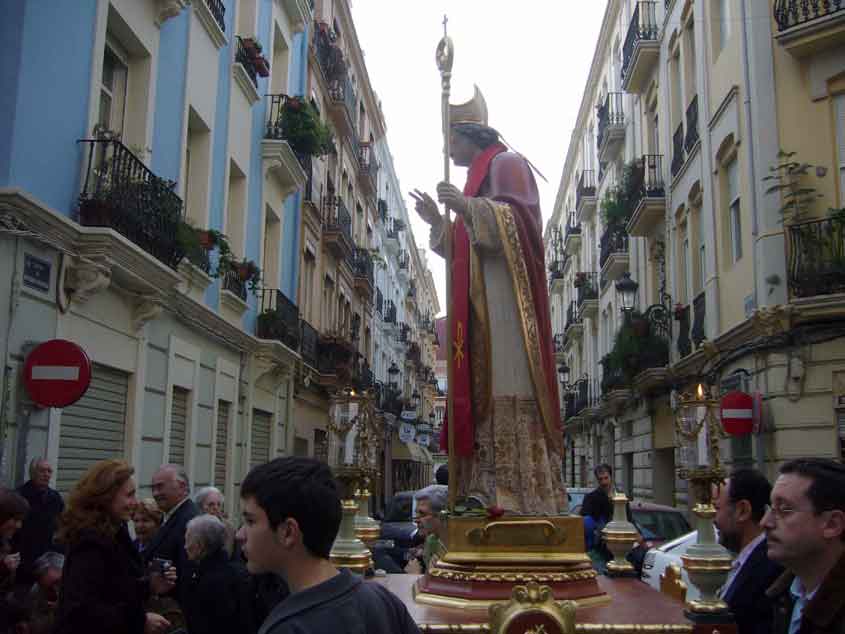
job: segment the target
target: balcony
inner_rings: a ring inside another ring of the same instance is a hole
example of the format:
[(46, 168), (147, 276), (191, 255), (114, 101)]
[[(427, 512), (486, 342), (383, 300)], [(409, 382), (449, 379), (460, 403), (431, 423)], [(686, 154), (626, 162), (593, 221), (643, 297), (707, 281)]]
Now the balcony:
[(686, 121), (687, 129), (684, 141), (684, 147), (687, 157), (691, 155), (696, 145), (699, 141), (699, 122), (698, 99), (697, 95), (695, 95), (687, 109), (686, 114)]
[(615, 281), (625, 272), (629, 270), (629, 236), (622, 227), (609, 226), (600, 238), (600, 255), (599, 262), (602, 277), (608, 281)]
[(565, 260), (553, 260), (549, 265), (548, 270), (549, 274), (548, 276), (550, 292), (552, 294), (561, 292), (564, 288), (564, 278)]
[(574, 284), (576, 289), (576, 296), (579, 312), (582, 318), (595, 317), (598, 310), (598, 285), (597, 274), (594, 272), (578, 272), (575, 276)]
[(386, 200), (379, 198), (377, 202), (377, 208), (378, 220), (384, 225), (386, 225), (388, 220), (389, 215), (388, 210), (388, 206)]
[(581, 243), (581, 226), (577, 219), (577, 214), (573, 212), (569, 212), (568, 219), (564, 234), (564, 254), (570, 257), (574, 256), (580, 251)]
[(636, 179), (633, 184), (635, 188), (631, 201), (634, 205), (634, 211), (626, 226), (628, 236), (649, 237), (665, 218), (666, 203), (662, 161), (662, 155), (645, 155), (638, 163), (632, 175)]
[(565, 353), (567, 345), (567, 341), (566, 336), (562, 333), (557, 333), (553, 335), (553, 348), (556, 362), (563, 362), (565, 359)]
[(375, 155), (374, 149), (369, 142), (362, 142), (359, 147), (358, 154), (360, 181), (365, 192), (370, 195), (375, 195), (377, 191), (378, 181), (378, 164)]
[(261, 311), (257, 319), (257, 336), (262, 339), (269, 339), (279, 341), (289, 348), (295, 351), (299, 349), (300, 335), (300, 323), (298, 307), (278, 289), (262, 289), (261, 294)]
[(84, 183), (79, 196), (78, 218), (81, 225), (111, 228), (166, 265), (175, 269), (185, 255), (177, 241), (177, 230), (183, 217), (182, 200), (174, 191), (175, 184), (158, 177), (120, 141), (112, 139), (80, 140), (86, 147), (87, 160)]
[(222, 0), (205, 0), (205, 3), (216, 23), (224, 34), (225, 32), (225, 6)]
[(604, 103), (598, 107), (598, 138), (599, 158), (600, 162), (607, 162), (613, 159), (625, 140), (625, 120), (623, 106), (623, 92), (610, 92), (606, 97)]
[(300, 352), (303, 362), (315, 370), (319, 369), (320, 362), (319, 347), (319, 333), (303, 318), (300, 322)]
[(778, 26), (778, 33), (775, 38), (788, 52), (797, 58), (804, 58), (827, 50), (840, 49), (845, 45), (845, 2), (841, 0), (774, 0), (774, 16)]
[(396, 325), (397, 323), (397, 308), (395, 304), (392, 300), (388, 300), (385, 302), (384, 317), (384, 323)]
[[(262, 155), (264, 171), (275, 177), (282, 191), (283, 198), (306, 185), (310, 175), (311, 157), (307, 155), (298, 156), (294, 152), (289, 144), (284, 132), (285, 124), (286, 105), (290, 99), (287, 95), (281, 94), (267, 95), (270, 105), (269, 110), (270, 114), (262, 143)], [(306, 156), (308, 160), (309, 174), (305, 170), (305, 160)]]
[(341, 78), (331, 81), (329, 85), (330, 109), (331, 114), (340, 134), (354, 138), (357, 134), (355, 127), (355, 106), (357, 99), (349, 76), (346, 75)]
[(838, 219), (827, 218), (789, 225), (787, 229), (788, 245), (788, 281), (791, 298), (799, 298), (837, 294), (845, 292), (845, 223)]
[(348, 261), (351, 257), (355, 247), (351, 231), (351, 216), (343, 201), (339, 196), (325, 198), (323, 209), (323, 234), (324, 242), (337, 259)]
[(400, 231), (404, 229), (404, 225), (401, 220), (394, 218), (390, 218), (388, 222), (384, 243), (384, 247), (390, 255), (398, 256), (401, 246), (399, 235)]
[(567, 342), (580, 340), (583, 334), (583, 322), (578, 309), (578, 305), (576, 301), (571, 301), (567, 311), (564, 333)]
[(353, 252), (352, 259), (352, 268), (355, 286), (359, 294), (368, 301), (372, 298), (374, 283), (374, 262), (371, 254), (368, 249), (360, 248), (356, 247)]
[(562, 405), (564, 422), (568, 422), (576, 416), (576, 394), (572, 393), (566, 393), (563, 397)]
[(684, 149), (684, 136), (683, 123), (680, 123), (673, 136), (673, 149), (671, 167), (671, 173), (673, 180), (677, 175), (683, 166), (685, 160)]
[(383, 294), (380, 288), (376, 288), (375, 310), (380, 316), (384, 316), (384, 299)]
[(410, 258), (408, 251), (401, 251), (398, 258), (397, 276), (400, 280), (405, 282), (409, 281)]
[(647, 1), (642, 0), (635, 6), (634, 11), (623, 48), (622, 85), (625, 91), (632, 94), (642, 94), (645, 90), (652, 72), (658, 62), (660, 45), (658, 40), (659, 30), (656, 14), (657, 1), (651, 0)]
[(247, 284), (240, 276), (236, 270), (230, 269), (224, 273), (222, 280), (222, 289), (233, 295), (244, 303), (247, 301)]
[(576, 223), (579, 225), (586, 220), (590, 218), (595, 211), (597, 202), (596, 199), (596, 175), (594, 170), (584, 170), (580, 175), (576, 191)]
[(244, 43), (244, 38), (237, 36), (237, 42), (235, 58), (235, 63), (240, 64), (256, 89), (258, 85), (257, 82), (258, 70), (256, 62), (256, 57), (250, 53)]

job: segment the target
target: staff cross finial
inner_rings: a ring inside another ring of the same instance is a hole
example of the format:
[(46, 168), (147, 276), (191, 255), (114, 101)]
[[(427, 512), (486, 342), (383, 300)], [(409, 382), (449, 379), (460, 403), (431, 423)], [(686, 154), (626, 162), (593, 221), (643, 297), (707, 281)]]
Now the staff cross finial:
[(448, 36), (447, 35), (447, 27), (448, 19), (447, 15), (444, 14), (443, 22), (444, 30), (444, 37)]

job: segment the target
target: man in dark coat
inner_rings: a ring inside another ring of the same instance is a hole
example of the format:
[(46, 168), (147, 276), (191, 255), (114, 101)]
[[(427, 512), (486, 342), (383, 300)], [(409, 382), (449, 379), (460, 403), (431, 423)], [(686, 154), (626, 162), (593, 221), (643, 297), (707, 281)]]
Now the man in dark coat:
[(765, 512), (771, 494), (771, 485), (762, 473), (752, 469), (741, 469), (733, 472), (714, 498), (716, 513), (714, 524), (719, 529), (719, 542), (735, 556), (732, 569), (720, 593), (723, 600), (728, 604), (736, 622), (738, 634), (770, 634), (772, 625), (772, 602), (765, 594), (767, 589), (783, 571), (782, 567), (768, 559), (765, 534), (759, 523)]
[(197, 508), (189, 495), (189, 480), (182, 466), (168, 464), (159, 468), (152, 477), (152, 494), (158, 506), (164, 513), (164, 520), (158, 531), (143, 551), (144, 563), (149, 566), (154, 560), (162, 559), (170, 561), (175, 567), (177, 574), (176, 587), (170, 596), (181, 601), (181, 592), (184, 583), (191, 573), (193, 566), (188, 560), (185, 548), (185, 533), (188, 522), (199, 514)]
[(338, 571), (328, 559), (341, 519), (341, 505), (336, 483), (328, 466), (310, 458), (287, 457), (277, 459), (252, 469), (241, 485), (244, 526), (238, 532), (250, 574), (276, 572), (284, 578), (291, 592), (290, 596), (274, 608), (259, 630), (259, 634), (289, 634), (307, 632), (329, 632), (336, 634), (355, 632), (417, 634), (419, 630), (402, 602), (382, 586), (353, 576), (347, 571)]
[(63, 548), (55, 544), (54, 539), (59, 517), (64, 509), (64, 503), (60, 494), (49, 486), (52, 477), (53, 469), (49, 462), (42, 458), (36, 458), (31, 461), (29, 468), (30, 479), (16, 490), (29, 504), (29, 511), (20, 530), (13, 539), (13, 550), (21, 554), (21, 561), (16, 574), (16, 584), (29, 587), (34, 583), (33, 564), (40, 556), (49, 551), (62, 552)]
[(845, 465), (830, 459), (818, 458), (805, 458), (790, 461), (782, 465), (771, 495), (771, 505), (761, 523), (767, 536), (769, 558), (782, 564), (787, 569), (766, 592), (775, 604), (772, 634), (845, 634)]
[(584, 497), (580, 513), (584, 517), (592, 517), (599, 530), (613, 518), (613, 505), (611, 499), (613, 492), (612, 467), (608, 464), (601, 464), (595, 467), (594, 472), (598, 487)]

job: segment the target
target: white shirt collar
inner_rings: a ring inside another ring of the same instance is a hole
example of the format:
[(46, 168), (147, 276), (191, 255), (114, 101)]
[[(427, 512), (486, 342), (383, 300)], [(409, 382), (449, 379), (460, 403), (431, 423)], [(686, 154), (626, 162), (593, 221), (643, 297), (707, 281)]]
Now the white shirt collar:
[(175, 514), (178, 509), (190, 499), (190, 496), (187, 496), (168, 512), (164, 514), (162, 525), (167, 523), (171, 517)]

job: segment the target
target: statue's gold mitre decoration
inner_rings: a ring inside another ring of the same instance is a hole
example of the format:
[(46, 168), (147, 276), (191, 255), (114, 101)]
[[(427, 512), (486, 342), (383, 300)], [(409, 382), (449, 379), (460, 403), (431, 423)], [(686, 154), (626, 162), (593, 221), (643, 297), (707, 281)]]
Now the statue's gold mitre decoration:
[(488, 113), (485, 99), (482, 94), (477, 85), (475, 85), (473, 98), (462, 104), (450, 104), (450, 125), (462, 123), (470, 123), (488, 126)]

